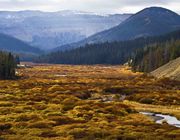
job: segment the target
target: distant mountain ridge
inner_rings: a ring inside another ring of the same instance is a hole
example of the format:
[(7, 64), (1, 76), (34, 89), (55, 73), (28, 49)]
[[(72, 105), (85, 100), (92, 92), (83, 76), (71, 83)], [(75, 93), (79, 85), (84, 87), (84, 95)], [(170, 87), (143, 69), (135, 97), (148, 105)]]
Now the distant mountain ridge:
[(56, 50), (60, 50), (76, 48), (82, 46), (86, 44), (90, 44), (104, 42), (122, 41), (134, 39), (141, 37), (156, 36), (163, 34), (180, 29), (180, 16), (172, 11), (169, 10), (164, 8), (158, 7), (151, 7), (143, 10), (139, 12), (127, 19), (117, 26), (107, 30), (101, 32), (96, 34), (89, 37), (88, 38), (76, 43), (64, 46), (59, 46), (61, 47), (56, 48)]
[(39, 54), (43, 52), (40, 49), (33, 47), (22, 41), (10, 36), (3, 34), (0, 33), (0, 50), (12, 52), (16, 53), (20, 53), (35, 54)]
[(132, 15), (130, 14), (103, 15), (99, 15), (95, 13), (84, 12), (80, 11), (70, 11), (70, 10), (55, 12), (50, 12), (34, 11), (28, 10), (26, 11), (19, 11), (15, 12), (7, 11), (0, 11), (0, 32), (14, 37), (19, 39), (33, 46), (39, 47), (39, 48), (48, 50), (62, 45), (71, 43), (79, 41), (91, 35), (104, 30), (113, 27), (117, 25)]

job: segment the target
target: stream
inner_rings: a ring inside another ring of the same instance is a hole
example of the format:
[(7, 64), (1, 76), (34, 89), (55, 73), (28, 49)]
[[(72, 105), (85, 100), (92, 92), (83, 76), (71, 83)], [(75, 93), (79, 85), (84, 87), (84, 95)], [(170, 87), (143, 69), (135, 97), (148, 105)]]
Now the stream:
[[(164, 122), (172, 126), (174, 126), (178, 128), (180, 128), (180, 120), (179, 120), (175, 117), (170, 115), (166, 115), (157, 113), (147, 112), (139, 112), (139, 113), (150, 117), (158, 124), (163, 124)], [(105, 97), (101, 98), (101, 101), (105, 102), (109, 103), (107, 102), (112, 102), (113, 100), (113, 98), (111, 97)], [(122, 95), (122, 96), (119, 100), (123, 101), (126, 97), (126, 95)]]
[(168, 115), (159, 114), (148, 112), (139, 112), (139, 113), (144, 115), (149, 116), (158, 124), (163, 124), (164, 121), (168, 123), (167, 124), (180, 128), (180, 119), (179, 121), (176, 117)]

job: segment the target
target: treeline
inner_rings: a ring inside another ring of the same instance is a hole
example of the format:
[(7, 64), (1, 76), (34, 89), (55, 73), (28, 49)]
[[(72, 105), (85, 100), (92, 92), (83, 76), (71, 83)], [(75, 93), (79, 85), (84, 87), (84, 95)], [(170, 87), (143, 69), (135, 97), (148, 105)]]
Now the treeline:
[(154, 43), (160, 43), (166, 41), (170, 41), (172, 38), (176, 40), (180, 38), (180, 31), (176, 31), (162, 36), (141, 38), (129, 41), (115, 42), (110, 42), (112, 43), (107, 42), (98, 44), (87, 44), (84, 46), (76, 49), (63, 52), (60, 51), (41, 56), (36, 59), (35, 62), (44, 63), (48, 63), (67, 64), (112, 64), (110, 65), (122, 64), (126, 63), (131, 57), (136, 55), (135, 54), (136, 50), (140, 48), (144, 48), (147, 45)]
[(115, 64), (122, 64), (126, 62), (129, 57), (131, 53), (136, 47), (133, 44), (135, 43), (129, 43), (126, 46), (124, 42), (116, 42), (110, 43), (106, 42), (106, 43), (99, 44), (95, 44), (89, 45), (87, 44), (83, 47), (78, 48), (74, 50), (63, 52), (58, 52), (52, 53), (48, 55), (40, 56), (37, 60), (36, 58), (36, 62), (64, 64), (76, 64), (74, 65), (83, 64)]
[(150, 72), (167, 63), (172, 60), (177, 58), (180, 57), (180, 39), (174, 40), (173, 38), (172, 40), (161, 43), (156, 43), (137, 50), (133, 58), (132, 59), (132, 63), (131, 65), (134, 71), (149, 72)]
[(17, 64), (19, 61), (19, 57), (17, 56), (15, 57), (10, 53), (0, 51), (0, 79), (11, 79), (15, 78), (15, 70), (17, 66)]

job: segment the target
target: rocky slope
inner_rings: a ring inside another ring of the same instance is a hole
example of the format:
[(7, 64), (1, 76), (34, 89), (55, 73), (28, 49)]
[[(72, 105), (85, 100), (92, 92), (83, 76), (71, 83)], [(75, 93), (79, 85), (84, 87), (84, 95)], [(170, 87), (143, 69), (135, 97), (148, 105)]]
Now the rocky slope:
[(151, 73), (152, 75), (158, 78), (169, 78), (171, 79), (180, 81), (180, 57), (176, 59), (171, 61), (168, 63), (159, 68), (152, 72)]

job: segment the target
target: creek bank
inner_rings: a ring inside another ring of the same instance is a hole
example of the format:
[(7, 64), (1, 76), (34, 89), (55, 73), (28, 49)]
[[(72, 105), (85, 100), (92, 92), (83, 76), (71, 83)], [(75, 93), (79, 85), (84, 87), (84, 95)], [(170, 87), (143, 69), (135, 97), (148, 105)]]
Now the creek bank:
[(163, 124), (165, 122), (170, 125), (180, 128), (180, 119), (179, 121), (176, 117), (168, 115), (161, 114), (157, 113), (156, 115), (156, 113), (146, 112), (139, 112), (139, 113), (150, 117), (158, 124)]

